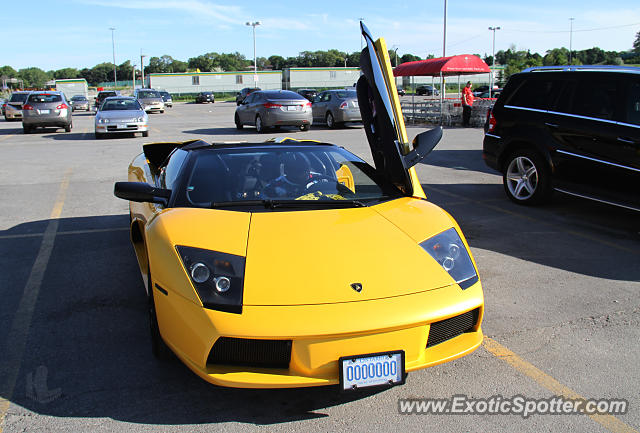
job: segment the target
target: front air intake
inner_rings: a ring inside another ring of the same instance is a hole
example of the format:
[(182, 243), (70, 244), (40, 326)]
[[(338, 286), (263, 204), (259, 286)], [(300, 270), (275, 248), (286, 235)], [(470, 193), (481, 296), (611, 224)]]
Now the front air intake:
[(208, 357), (207, 364), (241, 366), (275, 368), (288, 368), (291, 357), (292, 340), (268, 340), (250, 339), (226, 337), (220, 337), (213, 346)]
[(468, 332), (472, 332), (477, 323), (479, 315), (479, 308), (475, 309), (454, 317), (440, 321), (432, 323), (429, 330), (428, 341), (426, 347), (428, 348), (436, 345)]

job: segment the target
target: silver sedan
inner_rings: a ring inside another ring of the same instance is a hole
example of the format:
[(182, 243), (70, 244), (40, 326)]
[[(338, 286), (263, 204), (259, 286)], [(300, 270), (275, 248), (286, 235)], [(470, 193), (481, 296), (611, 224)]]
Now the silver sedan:
[(242, 129), (244, 125), (254, 125), (259, 133), (264, 132), (268, 127), (291, 126), (299, 127), (301, 131), (306, 131), (310, 128), (312, 121), (311, 103), (307, 99), (295, 92), (284, 90), (271, 90), (267, 91), (256, 91), (247, 96), (236, 109), (234, 120), (236, 125), (237, 129)]
[(135, 135), (136, 132), (141, 132), (143, 137), (148, 137), (148, 116), (140, 104), (135, 98), (117, 96), (119, 97), (110, 97), (105, 99), (95, 117), (95, 135), (96, 139), (103, 138), (106, 134), (127, 133)]
[(335, 128), (347, 122), (362, 122), (356, 91), (343, 89), (345, 90), (329, 90), (322, 92), (316, 96), (313, 102), (312, 107), (314, 122), (318, 123), (326, 123), (329, 128)]

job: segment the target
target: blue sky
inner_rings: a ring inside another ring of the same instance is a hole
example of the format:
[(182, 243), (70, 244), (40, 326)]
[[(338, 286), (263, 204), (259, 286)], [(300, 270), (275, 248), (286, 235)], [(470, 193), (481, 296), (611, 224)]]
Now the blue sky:
[[(286, 0), (225, 2), (214, 0), (35, 0), (27, 2), (6, 1), (2, 8), (4, 42), (0, 51), (0, 64), (19, 68), (34, 66), (47, 70), (65, 67), (89, 67), (112, 60), (111, 27), (115, 27), (116, 64), (131, 60), (138, 64), (141, 50), (148, 56), (170, 55), (181, 60), (209, 52), (240, 52), (248, 58), (253, 58), (252, 28), (245, 25), (246, 21), (262, 21), (257, 29), (257, 56), (281, 55), (285, 57), (296, 55), (301, 51), (336, 49), (352, 52), (360, 49), (358, 19), (362, 17), (374, 36), (384, 36), (389, 47), (398, 46), (398, 54), (411, 53), (424, 57), (429, 53), (442, 56), (444, 0), (409, 0), (399, 3), (376, 0), (358, 1), (327, 0), (308, 2)], [(547, 49), (569, 45), (569, 18), (573, 16), (573, 48), (578, 50), (598, 46), (603, 49), (620, 51), (630, 49), (636, 33), (640, 30), (640, 8), (637, 0), (618, 0), (613, 3), (598, 1), (559, 1), (539, 0), (535, 2), (449, 0), (447, 15), (447, 54), (491, 53), (491, 26), (502, 27), (496, 34), (496, 51), (513, 46), (543, 54)]]

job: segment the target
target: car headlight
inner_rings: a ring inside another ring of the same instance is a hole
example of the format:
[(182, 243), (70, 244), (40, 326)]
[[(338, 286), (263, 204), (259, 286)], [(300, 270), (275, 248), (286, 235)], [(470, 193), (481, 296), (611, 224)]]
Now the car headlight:
[(109, 123), (109, 119), (107, 118), (100, 118), (96, 121), (101, 124)]
[(466, 248), (455, 228), (451, 228), (422, 242), (420, 246), (428, 252), (451, 276), (462, 289), (466, 289), (478, 281), (478, 277), (474, 265)]
[(245, 257), (192, 247), (182, 246), (175, 246), (185, 269), (205, 308), (240, 314), (242, 310)]
[(135, 120), (138, 122), (145, 122), (145, 118), (144, 117), (140, 117)]

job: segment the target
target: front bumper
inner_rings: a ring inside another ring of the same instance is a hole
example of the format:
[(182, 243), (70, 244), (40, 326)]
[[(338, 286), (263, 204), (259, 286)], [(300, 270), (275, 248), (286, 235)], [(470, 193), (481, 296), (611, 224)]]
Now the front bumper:
[(148, 124), (140, 122), (112, 122), (105, 124), (99, 124), (95, 125), (95, 133), (120, 133), (143, 132), (148, 131)]
[(144, 110), (148, 113), (155, 112), (159, 112), (164, 110), (164, 104), (153, 104), (151, 105), (146, 105), (144, 106)]
[[(227, 313), (204, 309), (157, 282), (169, 295), (154, 289), (155, 302), (163, 338), (176, 354), (188, 367), (205, 380), (216, 385), (245, 388), (276, 388), (333, 385), (339, 383), (338, 358), (346, 356), (401, 350), (405, 351), (405, 370), (411, 371), (436, 365), (461, 357), (474, 351), (482, 342), (481, 324), (483, 312), (483, 296), (480, 282), (463, 291), (456, 285), (404, 296), (366, 301), (318, 305), (288, 306), (244, 306), (242, 314)], [(271, 340), (276, 339), (292, 340), (289, 368), (273, 368), (207, 364), (210, 352), (217, 338), (224, 337)], [(478, 309), (478, 321), (471, 330), (427, 348), (430, 324), (474, 310)]]
[(21, 109), (12, 107), (11, 108), (9, 103), (5, 109), (5, 114), (4, 114), (7, 119), (22, 119), (23, 115)]

